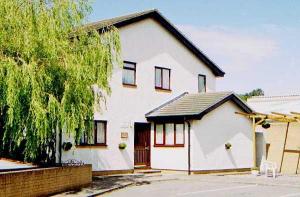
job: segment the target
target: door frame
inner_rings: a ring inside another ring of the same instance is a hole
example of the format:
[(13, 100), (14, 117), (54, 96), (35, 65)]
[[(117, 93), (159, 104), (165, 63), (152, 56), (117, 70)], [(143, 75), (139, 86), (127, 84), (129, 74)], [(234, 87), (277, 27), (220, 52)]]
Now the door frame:
[[(135, 149), (136, 145), (135, 142), (135, 138), (137, 130), (136, 131), (137, 125), (138, 124), (146, 126), (144, 127), (148, 126), (149, 130), (148, 129), (149, 135), (149, 140), (148, 138), (149, 144), (149, 162), (145, 164), (145, 168), (150, 168), (151, 166), (151, 128), (152, 124), (148, 122), (134, 122), (134, 152), (135, 154)], [(134, 158), (134, 166), (136, 166), (135, 161), (135, 155)]]

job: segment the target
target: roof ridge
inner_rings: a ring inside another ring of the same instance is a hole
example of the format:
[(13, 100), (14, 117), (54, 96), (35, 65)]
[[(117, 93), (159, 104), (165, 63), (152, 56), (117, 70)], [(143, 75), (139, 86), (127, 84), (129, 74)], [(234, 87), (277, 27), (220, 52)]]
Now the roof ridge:
[(160, 12), (156, 9), (148, 9), (150, 10), (146, 10), (138, 12), (131, 12), (126, 14), (122, 14), (122, 15), (110, 18), (108, 18), (92, 22), (90, 22), (84, 25), (84, 27), (87, 27), (95, 25), (99, 23), (104, 23), (104, 22), (113, 20), (120, 19), (125, 17), (130, 18), (136, 17), (138, 14), (138, 16), (154, 12)]
[(196, 93), (192, 93), (188, 95), (200, 95), (203, 94), (201, 95), (215, 94), (219, 94), (223, 93), (226, 94), (224, 93), (230, 94), (234, 94), (234, 92), (232, 91), (216, 91), (212, 92), (202, 92), (198, 93), (200, 92)]

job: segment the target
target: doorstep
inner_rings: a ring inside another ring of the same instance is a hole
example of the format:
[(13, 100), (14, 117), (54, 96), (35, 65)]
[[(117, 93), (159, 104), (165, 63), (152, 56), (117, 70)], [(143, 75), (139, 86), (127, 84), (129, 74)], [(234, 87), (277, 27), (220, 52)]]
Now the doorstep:
[(151, 169), (151, 167), (146, 165), (136, 165), (135, 164), (134, 169)]
[(135, 169), (134, 172), (136, 174), (160, 174), (161, 172), (161, 170), (147, 169)]

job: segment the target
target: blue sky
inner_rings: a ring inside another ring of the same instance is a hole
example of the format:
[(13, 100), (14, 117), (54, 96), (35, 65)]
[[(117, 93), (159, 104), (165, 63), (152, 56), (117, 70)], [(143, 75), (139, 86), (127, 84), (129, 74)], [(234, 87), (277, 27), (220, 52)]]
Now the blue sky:
[(232, 90), (239, 93), (247, 92), (255, 88), (262, 88), (267, 95), (275, 95), (300, 94), (300, 60), (298, 57), (300, 54), (300, 1), (294, 0), (253, 0), (249, 1), (239, 0), (159, 0), (95, 0), (93, 7), (93, 11), (89, 18), (89, 21), (95, 21), (140, 11), (150, 9), (156, 8), (175, 25), (193, 42), (226, 72), (225, 77), (217, 80), (217, 90)]

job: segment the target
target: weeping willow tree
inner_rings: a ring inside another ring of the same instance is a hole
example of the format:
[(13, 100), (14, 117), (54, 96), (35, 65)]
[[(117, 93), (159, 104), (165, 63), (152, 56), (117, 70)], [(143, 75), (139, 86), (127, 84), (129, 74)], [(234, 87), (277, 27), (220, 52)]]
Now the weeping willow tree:
[(109, 80), (113, 65), (120, 62), (120, 44), (118, 32), (114, 27), (108, 27), (100, 33), (94, 30), (83, 27), (87, 15), (91, 12), (91, 3), (85, 0), (0, 0), (0, 120), (1, 152), (2, 156), (12, 156), (18, 153), (27, 161), (39, 162), (44, 161), (53, 161), (56, 131), (61, 131), (75, 136), (77, 143), (83, 132), (91, 132), (94, 108), (102, 97), (93, 90), (95, 86), (105, 92), (110, 93)]

